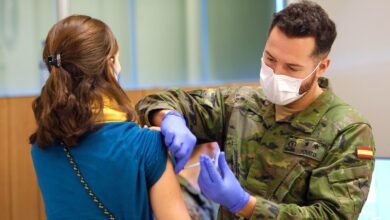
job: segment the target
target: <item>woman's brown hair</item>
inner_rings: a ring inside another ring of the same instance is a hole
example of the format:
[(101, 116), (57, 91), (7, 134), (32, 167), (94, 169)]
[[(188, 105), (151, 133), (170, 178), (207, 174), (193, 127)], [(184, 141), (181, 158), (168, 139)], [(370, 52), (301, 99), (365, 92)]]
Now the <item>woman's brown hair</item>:
[[(76, 146), (80, 137), (88, 131), (94, 129), (96, 119), (103, 115), (103, 96), (117, 103), (120, 110), (126, 113), (128, 120), (135, 121), (135, 114), (130, 101), (126, 94), (117, 81), (113, 71), (113, 59), (119, 50), (117, 41), (109, 27), (101, 21), (88, 16), (74, 15), (59, 21), (52, 27), (47, 36), (43, 53), (43, 58), (50, 73), (49, 77), (42, 89), (41, 93), (34, 101), (32, 106), (37, 124), (37, 129), (30, 137), (30, 144), (36, 144), (43, 149), (58, 141), (67, 146)], [(57, 66), (49, 63), (50, 58), (58, 56), (60, 60)]]

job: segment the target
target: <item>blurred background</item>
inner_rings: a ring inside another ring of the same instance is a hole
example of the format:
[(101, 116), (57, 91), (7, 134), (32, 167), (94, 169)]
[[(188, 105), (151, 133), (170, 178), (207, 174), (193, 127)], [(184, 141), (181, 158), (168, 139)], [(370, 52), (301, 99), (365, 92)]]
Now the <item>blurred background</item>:
[[(0, 0), (0, 219), (44, 219), (44, 208), (37, 185), (31, 161), (28, 138), (35, 126), (30, 103), (39, 92), (48, 75), (41, 58), (43, 42), (51, 26), (59, 19), (72, 14), (85, 14), (102, 20), (111, 27), (119, 42), (122, 68), (121, 83), (134, 102), (145, 95), (171, 87), (182, 87), (186, 89), (204, 87), (249, 85), (258, 86), (260, 61), (273, 11), (278, 11), (293, 1), (277, 0), (109, 0)], [(390, 2), (386, 0), (361, 1), (349, 0), (314, 0), (324, 7), (337, 25), (338, 35), (331, 53), (332, 64), (325, 76), (331, 78), (331, 85), (335, 92), (365, 115), (372, 124), (377, 147), (377, 160), (375, 174), (370, 195), (360, 219), (390, 219), (390, 212), (385, 209), (386, 199), (390, 197), (390, 190), (385, 186), (390, 180), (385, 171), (389, 169), (390, 143), (386, 133), (390, 130), (390, 104), (387, 100), (390, 93), (390, 29), (388, 25)]]
[(258, 77), (259, 63), (259, 58), (266, 39), (268, 26), (271, 19), (271, 15), (276, 9), (277, 3), (280, 8), (284, 5), (283, 1), (267, 1), (249, 0), (244, 1), (228, 0), (187, 0), (166, 0), (162, 1), (152, 0), (61, 0), (57, 1), (51, 0), (1, 0), (0, 6), (1, 26), (0, 70), (1, 74), (0, 95), (5, 96), (14, 96), (37, 95), (47, 76), (45, 68), (41, 63), (41, 53), (44, 40), (49, 29), (57, 20), (71, 14), (85, 14), (102, 20), (111, 27), (119, 42), (123, 72), (122, 85), (127, 89), (196, 85), (212, 84), (228, 82), (241, 82), (256, 81)]

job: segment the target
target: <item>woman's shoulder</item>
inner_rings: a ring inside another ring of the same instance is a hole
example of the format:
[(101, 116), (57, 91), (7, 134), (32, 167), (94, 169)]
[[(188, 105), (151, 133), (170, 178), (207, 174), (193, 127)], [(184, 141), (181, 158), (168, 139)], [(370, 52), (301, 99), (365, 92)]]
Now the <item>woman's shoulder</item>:
[(37, 157), (41, 155), (48, 154), (52, 154), (62, 150), (62, 148), (60, 148), (59, 144), (55, 143), (50, 146), (43, 148), (40, 147), (36, 144), (32, 144), (31, 147), (31, 155), (34, 157), (32, 158)]
[(146, 145), (148, 146), (157, 145), (159, 148), (162, 144), (162, 139), (161, 132), (148, 129), (150, 128), (141, 128), (137, 123), (131, 122), (119, 122), (115, 123), (108, 123), (104, 125), (102, 132), (108, 132), (111, 136), (119, 141), (125, 141), (131, 145), (145, 146)]
[[(93, 151), (96, 153), (107, 152), (107, 146), (110, 146), (110, 152), (114, 149), (115, 152), (132, 152), (140, 156), (147, 154), (151, 154), (163, 151), (165, 147), (164, 147), (161, 133), (158, 131), (151, 130), (147, 128), (142, 128), (137, 124), (133, 122), (111, 122), (98, 125), (95, 130), (89, 132), (82, 136), (78, 145), (78, 146), (73, 149), (78, 152), (87, 152), (91, 151), (90, 146), (94, 146)], [(52, 158), (63, 154), (63, 148), (60, 144), (56, 143), (44, 149), (41, 148), (35, 144), (32, 144), (31, 153), (33, 159), (51, 155)]]
[(161, 135), (159, 131), (152, 130), (148, 128), (141, 128), (137, 123), (133, 122), (110, 122), (112, 123), (108, 123), (104, 124), (104, 129), (105, 129), (118, 132), (117, 133), (117, 134), (135, 136), (135, 137), (139, 136), (143, 136), (151, 138), (154, 137), (158, 137)]

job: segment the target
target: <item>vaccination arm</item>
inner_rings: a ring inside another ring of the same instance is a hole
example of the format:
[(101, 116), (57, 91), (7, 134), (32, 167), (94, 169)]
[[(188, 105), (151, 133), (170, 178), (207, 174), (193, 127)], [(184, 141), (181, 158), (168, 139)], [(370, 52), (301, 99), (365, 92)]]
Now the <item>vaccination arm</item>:
[(153, 185), (149, 191), (150, 199), (152, 208), (156, 219), (161, 220), (182, 219), (191, 220), (189, 215), (182, 196), (179, 184), (174, 173), (172, 163), (167, 159), (166, 169), (160, 179)]
[(164, 139), (166, 145), (171, 153), (173, 153), (175, 160), (175, 172), (178, 173), (184, 166), (188, 160), (196, 143), (200, 144), (203, 143), (216, 141), (220, 143), (224, 140), (223, 136), (225, 128), (224, 119), (229, 112), (229, 108), (225, 103), (225, 99), (228, 99), (232, 91), (231, 89), (214, 89), (198, 90), (187, 92), (178, 89), (148, 96), (136, 104), (136, 108), (142, 124), (150, 126), (160, 126)]

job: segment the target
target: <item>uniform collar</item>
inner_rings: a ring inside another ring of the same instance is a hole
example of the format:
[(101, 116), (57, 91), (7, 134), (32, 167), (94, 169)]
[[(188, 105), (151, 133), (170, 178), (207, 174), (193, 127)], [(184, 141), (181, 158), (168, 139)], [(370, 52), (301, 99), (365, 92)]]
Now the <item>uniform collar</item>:
[(330, 89), (326, 89), (315, 101), (302, 111), (286, 119), (286, 121), (289, 121), (293, 127), (297, 128), (297, 129), (307, 133), (312, 133), (325, 113), (333, 106), (333, 102), (335, 98), (334, 94)]
[[(318, 79), (318, 83), (324, 91), (317, 99), (306, 108), (302, 111), (292, 115), (283, 120), (279, 121), (281, 123), (289, 123), (295, 128), (304, 132), (309, 133), (313, 132), (316, 127), (323, 116), (333, 104), (334, 99), (336, 97), (329, 87), (329, 83), (327, 78), (322, 77)], [(263, 118), (265, 123), (268, 128), (272, 126), (275, 122), (275, 105), (271, 104), (270, 106), (265, 106), (263, 113)]]
[(270, 128), (275, 122), (275, 105), (272, 103), (268, 101), (266, 101), (264, 106), (263, 111), (262, 113), (264, 122), (266, 126), (266, 128)]

